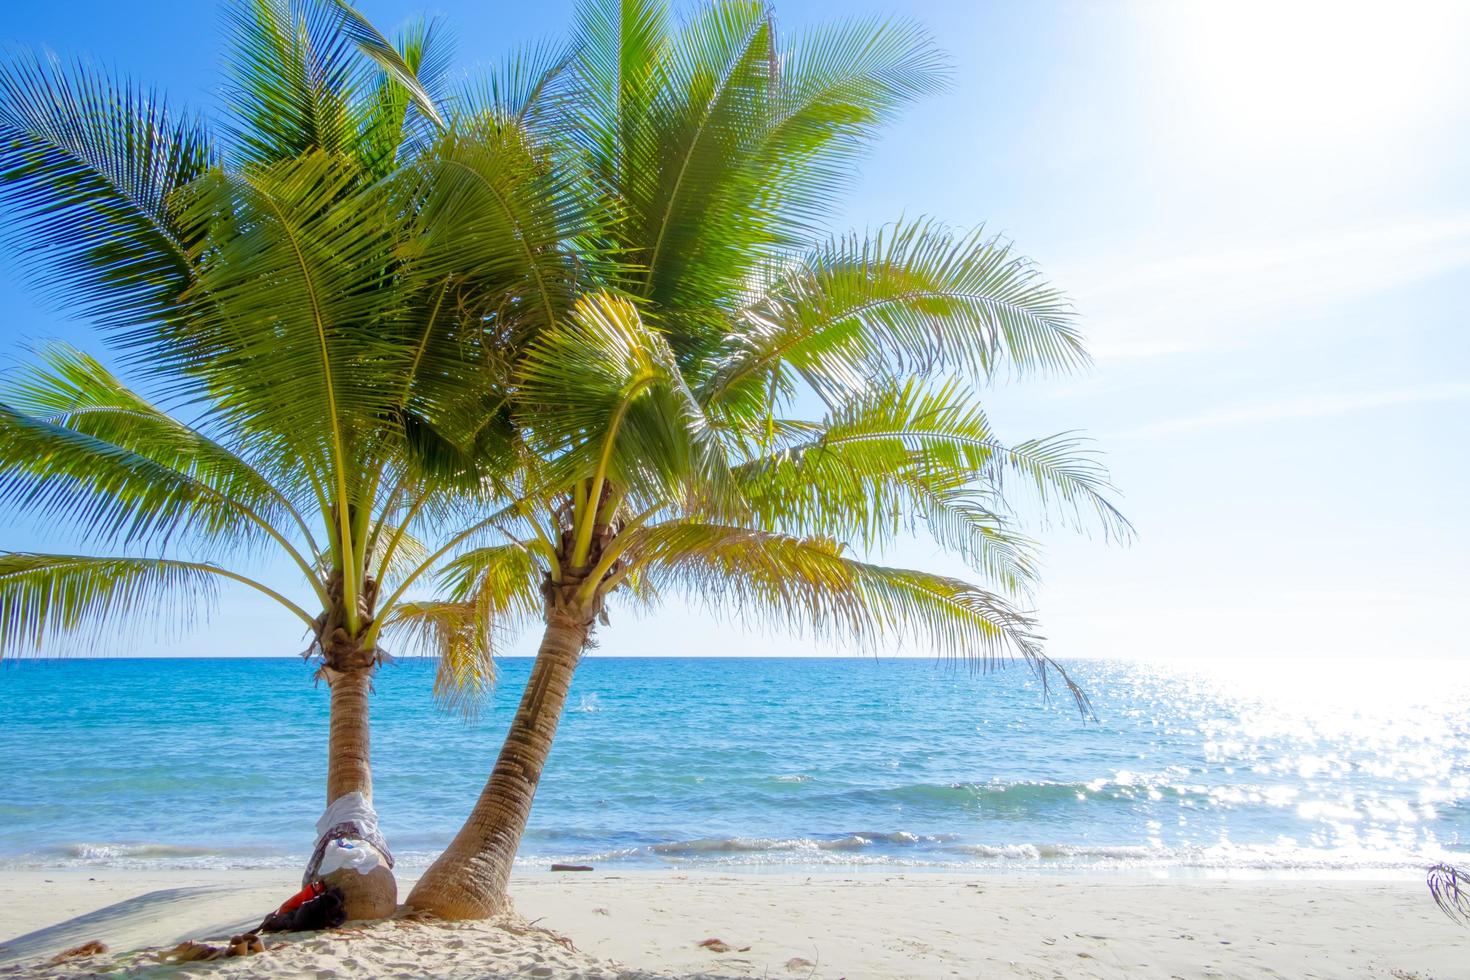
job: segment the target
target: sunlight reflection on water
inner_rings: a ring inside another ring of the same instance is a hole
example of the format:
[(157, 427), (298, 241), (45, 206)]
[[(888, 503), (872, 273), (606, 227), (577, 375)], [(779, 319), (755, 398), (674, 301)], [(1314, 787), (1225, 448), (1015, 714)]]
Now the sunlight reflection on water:
[[(793, 867), (808, 866), (1131, 871), (1174, 874), (1412, 873), (1437, 859), (1463, 860), (1470, 849), (1470, 663), (1252, 660), (1151, 663), (1087, 660), (1067, 665), (1092, 696), (1098, 718), (1084, 722), (1065, 699), (1043, 700), (1038, 682), (1020, 669), (978, 677), (921, 660), (620, 659), (593, 656), (579, 669), (522, 850), (528, 867), (552, 860), (631, 866)], [(0, 798), (0, 864), (249, 866), (298, 862), (319, 809), (325, 701), (298, 661), (172, 661), (36, 662), (0, 670), (0, 758), (7, 759), (7, 798)], [(375, 800), (400, 862), (421, 866), (449, 839), (481, 784), (530, 665), (507, 659), (490, 709), (473, 725), (430, 708), (433, 664), (406, 660), (382, 672), (373, 701)], [(213, 840), (199, 829), (229, 825), (231, 835)]]

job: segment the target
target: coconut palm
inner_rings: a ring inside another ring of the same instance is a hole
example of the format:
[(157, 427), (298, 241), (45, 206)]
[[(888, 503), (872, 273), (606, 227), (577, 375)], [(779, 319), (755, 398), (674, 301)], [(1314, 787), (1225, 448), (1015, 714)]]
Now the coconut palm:
[[(231, 9), (233, 52), (223, 140), (149, 91), (43, 54), (15, 56), (0, 72), (0, 201), (44, 291), (95, 321), (149, 390), (133, 390), (94, 358), (64, 347), (51, 348), (0, 392), (0, 500), (76, 531), (85, 554), (0, 553), (0, 653), (116, 634), (121, 619), (202, 613), (217, 585), (254, 589), (300, 620), (331, 692), (327, 803), (358, 793), (371, 802), (368, 697), (385, 630), (410, 643), (424, 631), (407, 590), (455, 551), (460, 509), (496, 492), (497, 460), (514, 453), (514, 434), (492, 384), (509, 309), (526, 329), (571, 300), (558, 250), (573, 212), (513, 128), (446, 130), (437, 85), (445, 62), (431, 25), (417, 25), (392, 45), (349, 8), (327, 3), (250, 0)], [(339, 875), (353, 918), (388, 914), (397, 898), (387, 866), (371, 875)], [(443, 658), (439, 687), (451, 700), (486, 671), (462, 645)], [(451, 166), (499, 209), (466, 211), (462, 186), (440, 188), (434, 174)], [(302, 587), (288, 596), (254, 571), (262, 557), (295, 567)]]
[[(998, 371), (1068, 370), (1086, 362), (1066, 301), (1002, 240), (919, 220), (813, 245), (813, 226), (846, 177), (851, 159), (898, 107), (940, 84), (943, 65), (927, 36), (908, 24), (854, 22), (782, 42), (764, 3), (716, 0), (676, 31), (657, 0), (589, 0), (580, 10), (569, 62), (552, 65), (520, 110), (563, 172), (580, 174), (616, 219), (595, 236), (613, 257), (593, 272), (601, 285), (518, 347), (506, 378), (509, 411), (527, 448), (506, 503), (479, 523), (484, 542), (455, 556), (440, 576), (447, 596), (416, 608), (419, 623), (443, 648), (489, 643), (496, 629), (544, 620), (542, 644), (497, 762), (466, 824), (409, 895), (407, 904), (453, 918), (488, 916), (503, 905), (512, 865), (576, 667), (616, 591), (642, 604), (674, 592), (759, 622), (874, 643), (910, 638), (981, 667), (1016, 657), (1086, 699), (1042, 650), (1023, 602), (1036, 576), (1035, 550), (1014, 516), (1025, 507), (1124, 537), (1132, 531), (1110, 503), (1106, 473), (1072, 435), (1012, 444), (999, 440), (975, 397), (976, 387)], [(904, 530), (922, 530), (969, 561), (987, 585), (872, 560)]]

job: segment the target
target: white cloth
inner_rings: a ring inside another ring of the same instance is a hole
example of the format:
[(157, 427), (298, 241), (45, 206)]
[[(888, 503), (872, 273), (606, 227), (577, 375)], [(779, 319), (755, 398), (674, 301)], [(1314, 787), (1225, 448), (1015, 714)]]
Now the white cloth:
[(360, 792), (351, 792), (331, 803), (317, 822), (318, 839), (314, 854), (303, 880), (306, 882), (344, 868), (350, 868), (365, 876), (381, 865), (392, 868), (393, 862), (379, 829), (376, 811)]
[(317, 822), (316, 827), (319, 839), (339, 824), (350, 823), (355, 824), (359, 832), (366, 837), (374, 836), (379, 833), (377, 813), (361, 792), (354, 791), (343, 795), (329, 805)]
[(317, 874), (323, 876), (344, 868), (351, 868), (362, 874), (368, 874), (382, 863), (379, 853), (372, 845), (360, 840), (343, 839), (330, 842), (324, 850)]

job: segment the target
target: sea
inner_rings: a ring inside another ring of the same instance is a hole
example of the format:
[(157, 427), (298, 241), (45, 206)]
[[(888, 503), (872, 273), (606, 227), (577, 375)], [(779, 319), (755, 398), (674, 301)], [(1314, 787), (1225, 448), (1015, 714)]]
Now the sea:
[[(610, 869), (671, 869), (1142, 874), (1156, 876), (1414, 876), (1436, 861), (1470, 861), (1470, 662), (1252, 659), (1154, 662), (1080, 661), (1066, 665), (1090, 696), (1095, 717), (1082, 716), (1068, 697), (1049, 697), (1023, 666), (986, 674), (923, 659), (610, 658), (593, 654), (580, 665), (519, 858), (528, 869), (569, 861)], [(0, 868), (258, 868), (302, 865), (323, 803), (328, 692), (299, 659), (61, 659), (0, 662)], [(529, 659), (500, 660), (497, 686), (477, 718), (442, 713), (432, 702), (433, 663), (406, 659), (381, 669), (372, 702), (375, 804), (401, 870), (425, 866), (452, 837), (484, 782), (527, 675)]]

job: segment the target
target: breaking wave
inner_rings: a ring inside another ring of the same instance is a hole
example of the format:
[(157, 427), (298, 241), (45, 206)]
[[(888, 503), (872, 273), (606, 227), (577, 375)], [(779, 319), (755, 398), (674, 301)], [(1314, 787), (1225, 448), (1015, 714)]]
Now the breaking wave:
[[(1057, 843), (975, 843), (950, 834), (918, 834), (902, 830), (853, 832), (817, 837), (774, 837), (738, 836), (669, 841), (595, 851), (572, 850), (520, 855), (516, 864), (525, 871), (543, 870), (553, 862), (566, 862), (632, 868), (680, 867), (751, 868), (883, 867), (959, 871), (1142, 871), (1157, 874), (1343, 872), (1415, 872), (1436, 862), (1465, 863), (1470, 853), (1448, 849), (1316, 848), (1289, 846), (1242, 846), (1171, 847), (1160, 845), (1081, 845)], [(99, 843), (81, 842), (1, 859), (0, 869), (267, 869), (300, 868), (306, 853), (274, 852), (266, 848), (216, 848), (158, 843)], [(437, 848), (395, 851), (399, 869), (423, 869), (439, 854)]]
[(1422, 851), (1363, 848), (1318, 849), (1292, 846), (1249, 846), (1171, 847), (1159, 845), (1079, 845), (1056, 843), (985, 844), (960, 841), (953, 835), (922, 835), (900, 831), (851, 833), (826, 837), (728, 837), (665, 842), (588, 854), (521, 857), (519, 864), (529, 870), (553, 861), (570, 860), (613, 865), (663, 865), (734, 867), (772, 867), (865, 866), (964, 871), (1146, 871), (1154, 873), (1233, 872), (1417, 872), (1427, 865), (1442, 861), (1466, 861), (1470, 854), (1439, 848)]

